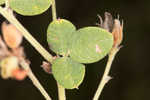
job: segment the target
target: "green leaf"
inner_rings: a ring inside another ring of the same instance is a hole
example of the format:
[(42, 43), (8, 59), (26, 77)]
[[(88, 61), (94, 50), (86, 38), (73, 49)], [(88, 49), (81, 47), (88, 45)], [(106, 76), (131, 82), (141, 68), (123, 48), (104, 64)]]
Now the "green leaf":
[(44, 12), (49, 8), (51, 4), (51, 0), (10, 0), (10, 4), (11, 8), (17, 12), (18, 13), (22, 15), (24, 15), (31, 16), (40, 14)]
[(50, 49), (51, 49), (57, 54), (64, 55), (68, 53), (69, 46), (70, 40), (71, 36), (72, 38), (72, 33), (75, 32), (76, 28), (75, 27), (71, 22), (64, 19), (60, 19), (56, 20), (51, 23), (50, 24), (47, 31), (47, 40), (50, 47)]
[(82, 64), (78, 63), (67, 57), (61, 57), (63, 58), (58, 58), (55, 60), (54, 61), (52, 64), (52, 72), (55, 78), (60, 85), (67, 89), (69, 89), (78, 88), (78, 87), (82, 82), (84, 78), (85, 72), (85, 66)]
[(0, 0), (0, 5), (4, 4), (5, 2), (5, 0)]
[(103, 58), (108, 54), (112, 47), (113, 43), (113, 38), (112, 34), (106, 31), (105, 30), (98, 27), (84, 27), (86, 28), (79, 29), (70, 40), (71, 41), (72, 39), (72, 43), (70, 51), (70, 55), (72, 59), (81, 63), (92, 63), (98, 61)]

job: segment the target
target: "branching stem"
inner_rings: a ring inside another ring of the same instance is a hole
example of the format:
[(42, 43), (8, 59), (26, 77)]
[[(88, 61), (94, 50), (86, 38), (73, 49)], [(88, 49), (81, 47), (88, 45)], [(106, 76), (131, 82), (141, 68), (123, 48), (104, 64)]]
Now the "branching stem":
[(93, 99), (94, 100), (98, 100), (100, 95), (101, 95), (103, 89), (106, 84), (111, 78), (109, 75), (109, 74), (113, 60), (114, 60), (115, 56), (119, 50), (119, 48), (112, 48), (111, 52), (110, 50), (109, 56), (105, 70), (102, 78), (97, 90)]

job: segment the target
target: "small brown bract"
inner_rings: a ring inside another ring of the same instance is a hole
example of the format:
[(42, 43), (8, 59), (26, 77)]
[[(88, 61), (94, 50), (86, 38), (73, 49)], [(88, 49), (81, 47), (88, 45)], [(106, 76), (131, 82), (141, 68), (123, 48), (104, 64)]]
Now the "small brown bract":
[(120, 23), (119, 19), (115, 19), (114, 22), (114, 26), (112, 32), (112, 34), (114, 38), (114, 47), (116, 47), (120, 45), (122, 41), (123, 37), (123, 23), (124, 22)]

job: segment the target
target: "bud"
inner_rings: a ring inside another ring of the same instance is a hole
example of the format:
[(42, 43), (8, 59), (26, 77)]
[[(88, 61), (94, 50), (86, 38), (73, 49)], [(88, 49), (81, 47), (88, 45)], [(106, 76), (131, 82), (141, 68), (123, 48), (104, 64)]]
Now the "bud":
[(41, 66), (46, 73), (51, 74), (52, 73), (52, 69), (51, 64), (45, 61), (44, 60)]
[(9, 48), (10, 47), (12, 49), (16, 48), (21, 44), (23, 36), (22, 36), (21, 32), (18, 31), (16, 27), (12, 24), (8, 24), (5, 22), (3, 22), (2, 25), (2, 29), (3, 37), (5, 41)]

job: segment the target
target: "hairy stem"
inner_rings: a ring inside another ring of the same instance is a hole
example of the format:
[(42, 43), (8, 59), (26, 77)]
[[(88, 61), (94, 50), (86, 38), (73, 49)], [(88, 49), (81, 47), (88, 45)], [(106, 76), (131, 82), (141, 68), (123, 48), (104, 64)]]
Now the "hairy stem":
[(112, 49), (109, 54), (109, 56), (105, 70), (102, 78), (97, 90), (93, 99), (94, 100), (98, 100), (98, 99), (101, 94), (103, 89), (106, 84), (111, 78), (109, 75), (109, 74), (113, 60), (114, 60), (115, 56), (119, 50), (118, 48), (112, 48)]
[(5, 8), (0, 7), (0, 13), (11, 23), (19, 30), (28, 41), (30, 43), (31, 43), (32, 46), (44, 57), (47, 61), (52, 62), (53, 58), (52, 60), (52, 55), (49, 54), (42, 46), (41, 44), (40, 46), (40, 43), (27, 31), (20, 23), (13, 15), (12, 11), (4, 9)]
[(22, 62), (20, 63), (23, 68), (28, 71), (28, 76), (34, 85), (41, 93), (45, 98), (47, 100), (51, 100), (51, 99), (46, 91), (42, 86), (36, 77), (33, 73), (28, 64), (23, 60), (24, 61), (20, 61)]

